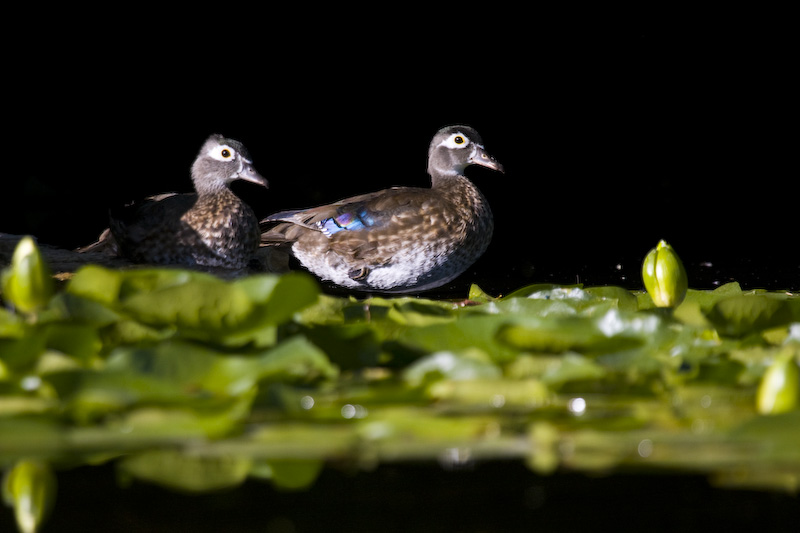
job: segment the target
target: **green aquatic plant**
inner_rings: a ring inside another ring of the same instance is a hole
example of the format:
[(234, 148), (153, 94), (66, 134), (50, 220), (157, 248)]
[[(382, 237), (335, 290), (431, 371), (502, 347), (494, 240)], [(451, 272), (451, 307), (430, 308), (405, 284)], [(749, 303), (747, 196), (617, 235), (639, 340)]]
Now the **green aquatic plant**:
[(16, 247), (12, 257), (10, 266), (0, 273), (0, 288), (5, 302), (26, 314), (34, 313), (47, 304), (54, 291), (54, 282), (49, 268), (42, 256), (32, 237), (26, 236), (21, 239)]
[(688, 286), (688, 278), (682, 262), (672, 247), (662, 239), (645, 257), (642, 268), (642, 277), (646, 290), (657, 307), (677, 307), (684, 299)]
[[(111, 269), (90, 265), (79, 269), (60, 291), (21, 298), (18, 289), (3, 290), (0, 325), (0, 467), (6, 471), (6, 503), (39, 525), (55, 499), (53, 479), (61, 469), (113, 462), (123, 483), (148, 482), (191, 493), (235, 487), (250, 478), (267, 481), (284, 491), (309, 487), (323, 469), (345, 464), (370, 468), (375, 463), (434, 459), (448, 469), (466, 461), (517, 459), (543, 475), (565, 470), (598, 471), (662, 468), (705, 473), (718, 483), (794, 490), (800, 486), (800, 455), (796, 451), (797, 424), (800, 297), (785, 292), (745, 291), (736, 282), (708, 290), (681, 289), (684, 282), (673, 277), (663, 297), (619, 288), (533, 284), (498, 298), (473, 285), (469, 302), (419, 298), (337, 297), (323, 294), (313, 279), (302, 273), (251, 276), (231, 281), (183, 269)], [(665, 302), (674, 308), (668, 315), (654, 309)]]
[(797, 349), (792, 346), (787, 346), (776, 354), (774, 360), (766, 370), (760, 382), (756, 398), (758, 412), (765, 414), (777, 414), (795, 410), (798, 406), (798, 398), (800, 394), (800, 371), (797, 364)]
[(55, 475), (47, 464), (39, 461), (27, 460), (20, 460), (7, 471), (4, 477), (2, 487), (3, 501), (13, 508), (17, 526), (22, 533), (31, 533), (38, 531), (52, 510), (55, 501), (56, 483)]

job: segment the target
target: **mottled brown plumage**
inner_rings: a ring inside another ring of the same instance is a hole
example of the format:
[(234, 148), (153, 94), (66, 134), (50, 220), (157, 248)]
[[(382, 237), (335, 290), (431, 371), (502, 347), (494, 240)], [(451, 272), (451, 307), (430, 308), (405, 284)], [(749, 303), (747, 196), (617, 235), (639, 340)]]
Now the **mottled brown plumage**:
[(476, 163), (499, 171), (503, 168), (485, 152), (477, 132), (467, 126), (453, 126), (439, 131), (431, 143), (428, 168), (432, 181), (431, 189), (399, 187), (346, 199), (329, 205), (303, 210), (277, 213), (261, 222), (266, 229), (271, 222), (283, 221), (262, 235), (263, 245), (290, 245), (294, 255), (304, 266), (322, 278), (349, 288), (387, 292), (414, 292), (437, 287), (458, 276), (483, 253), (491, 240), (493, 220), (488, 204), (478, 189), (463, 173), (466, 166)]
[[(106, 247), (115, 249), (123, 256), (137, 263), (233, 268), (245, 268), (258, 248), (260, 234), (258, 221), (252, 209), (228, 189), (231, 182), (238, 179), (250, 181), (266, 187), (268, 182), (255, 171), (244, 145), (236, 141), (214, 134), (205, 142), (192, 167), (192, 176), (196, 194), (166, 194), (148, 198), (142, 202), (112, 210), (110, 214), (110, 235), (105, 233)], [(87, 251), (93, 247), (81, 249)]]

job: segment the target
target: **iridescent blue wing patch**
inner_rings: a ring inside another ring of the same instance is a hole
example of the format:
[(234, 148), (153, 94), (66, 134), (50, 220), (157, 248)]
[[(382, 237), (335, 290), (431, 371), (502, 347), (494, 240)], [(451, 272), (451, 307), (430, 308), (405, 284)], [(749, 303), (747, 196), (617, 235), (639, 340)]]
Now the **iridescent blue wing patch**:
[(355, 231), (362, 230), (374, 226), (375, 222), (364, 207), (355, 212), (351, 211), (342, 212), (333, 217), (317, 222), (317, 226), (325, 235), (329, 237), (342, 230)]

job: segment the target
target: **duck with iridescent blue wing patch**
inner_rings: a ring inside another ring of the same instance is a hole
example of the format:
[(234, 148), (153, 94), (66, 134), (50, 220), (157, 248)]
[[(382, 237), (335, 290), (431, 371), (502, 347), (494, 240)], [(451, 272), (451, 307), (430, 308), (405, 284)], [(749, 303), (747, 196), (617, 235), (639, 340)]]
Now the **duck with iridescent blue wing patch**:
[(472, 164), (503, 172), (502, 166), (486, 152), (479, 134), (469, 126), (449, 126), (436, 133), (429, 148), (428, 169), (432, 184), (431, 188), (397, 187), (349, 198), (325, 206), (275, 213), (262, 221), (262, 246), (287, 246), (302, 265), (319, 277), (343, 287), (370, 292), (406, 293), (423, 291), (439, 287), (460, 275), (484, 253), (492, 237), (493, 219), (488, 203), (477, 187), (465, 175), (465, 169)]

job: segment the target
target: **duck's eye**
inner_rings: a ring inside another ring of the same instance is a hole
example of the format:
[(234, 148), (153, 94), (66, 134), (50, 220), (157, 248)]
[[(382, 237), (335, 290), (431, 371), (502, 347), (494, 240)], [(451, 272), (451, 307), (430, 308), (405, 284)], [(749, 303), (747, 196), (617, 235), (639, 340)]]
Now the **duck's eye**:
[(208, 154), (213, 158), (219, 161), (230, 161), (235, 155), (235, 150), (230, 147), (226, 145), (222, 145), (224, 146), (219, 146), (213, 149)]
[(447, 138), (442, 144), (447, 147), (452, 149), (457, 148), (463, 148), (469, 145), (469, 140), (464, 134), (458, 133), (454, 133)]

